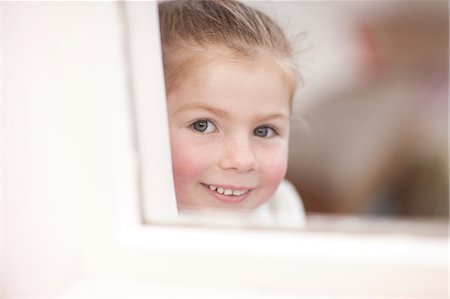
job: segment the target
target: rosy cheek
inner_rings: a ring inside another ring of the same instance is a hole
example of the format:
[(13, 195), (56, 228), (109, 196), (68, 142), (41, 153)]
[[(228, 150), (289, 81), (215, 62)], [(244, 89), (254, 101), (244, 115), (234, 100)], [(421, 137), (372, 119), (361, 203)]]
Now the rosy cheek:
[(269, 200), (278, 187), (280, 183), (284, 178), (287, 170), (287, 155), (281, 152), (276, 155), (271, 155), (271, 159), (266, 159), (264, 164), (261, 168), (261, 175), (262, 181), (263, 191), (260, 195), (262, 196), (258, 199), (259, 205)]
[(287, 163), (286, 159), (281, 159), (276, 163), (272, 163), (271, 168), (270, 166), (271, 171), (267, 174), (266, 181), (267, 186), (272, 190), (275, 191), (279, 184), (285, 176), (287, 168)]
[(172, 152), (172, 162), (174, 182), (178, 201), (186, 202), (190, 200), (188, 195), (190, 195), (199, 182), (203, 173), (207, 167), (207, 162), (204, 153), (201, 148), (197, 148), (192, 142), (187, 142), (182, 138), (172, 138), (171, 142)]
[(183, 150), (183, 147), (175, 147), (172, 151), (172, 155), (173, 171), (175, 183), (175, 187), (179, 187), (178, 184), (183, 184), (192, 179), (198, 171), (198, 164), (197, 160), (194, 155), (191, 154), (189, 150)]

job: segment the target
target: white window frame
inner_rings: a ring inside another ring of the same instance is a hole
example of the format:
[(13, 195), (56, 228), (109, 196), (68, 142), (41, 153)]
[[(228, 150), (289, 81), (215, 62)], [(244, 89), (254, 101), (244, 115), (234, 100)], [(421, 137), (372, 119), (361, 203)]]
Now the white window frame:
[[(286, 258), (304, 262), (312, 258), (322, 260), (348, 262), (348, 271), (364, 262), (383, 265), (388, 269), (397, 269), (401, 267), (423, 267), (431, 269), (442, 269), (448, 261), (448, 242), (442, 238), (430, 238), (422, 236), (410, 236), (406, 234), (349, 234), (334, 232), (313, 232), (289, 230), (259, 230), (186, 226), (174, 225), (172, 221), (176, 216), (176, 204), (171, 167), (170, 147), (162, 65), (158, 18), (157, 1), (147, 2), (125, 2), (125, 7), (129, 29), (129, 42), (131, 62), (131, 73), (137, 129), (137, 151), (131, 155), (138, 158), (128, 165), (129, 173), (135, 174), (132, 181), (128, 176), (128, 193), (119, 195), (119, 233), (122, 247), (144, 250), (168, 250), (175, 254), (184, 255), (190, 252), (213, 254), (231, 254), (243, 257), (256, 255), (265, 258), (270, 264)], [(141, 194), (134, 181), (140, 180)], [(343, 282), (345, 278), (335, 277)], [(124, 161), (118, 169), (123, 169)], [(143, 205), (139, 200), (143, 195)], [(406, 271), (404, 279), (409, 279)], [(390, 284), (387, 280), (385, 286)]]

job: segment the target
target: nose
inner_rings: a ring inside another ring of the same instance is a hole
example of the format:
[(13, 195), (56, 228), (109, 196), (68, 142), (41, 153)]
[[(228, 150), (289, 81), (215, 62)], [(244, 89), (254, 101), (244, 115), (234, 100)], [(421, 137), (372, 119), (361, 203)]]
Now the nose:
[(224, 138), (224, 143), (222, 146), (222, 153), (219, 164), (220, 168), (226, 170), (234, 170), (241, 173), (249, 172), (257, 168), (257, 160), (255, 154), (254, 149), (248, 136), (229, 136)]

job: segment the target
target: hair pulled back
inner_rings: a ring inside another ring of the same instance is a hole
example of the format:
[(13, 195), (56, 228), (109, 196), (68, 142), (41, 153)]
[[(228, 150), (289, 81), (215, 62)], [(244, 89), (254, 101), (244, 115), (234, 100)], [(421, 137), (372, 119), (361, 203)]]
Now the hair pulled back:
[(229, 0), (175, 0), (171, 1), (164, 1), (159, 4), (159, 13), (166, 87), (169, 92), (173, 88), (181, 74), (183, 74), (196, 58), (214, 55), (247, 61), (260, 58), (271, 58), (280, 65), (289, 81), (293, 94), (296, 88), (297, 74), (293, 58), (293, 50), (291, 44), (284, 34), (281, 28), (266, 15), (257, 10), (237, 1)]

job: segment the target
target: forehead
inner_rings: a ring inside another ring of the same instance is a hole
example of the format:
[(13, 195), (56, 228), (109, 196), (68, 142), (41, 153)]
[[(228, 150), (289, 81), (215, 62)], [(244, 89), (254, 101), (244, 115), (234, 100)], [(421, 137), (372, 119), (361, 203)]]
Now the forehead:
[(211, 59), (198, 60), (194, 63), (191, 63), (190, 67), (181, 75), (176, 85), (170, 92), (168, 96), (169, 100), (169, 108), (187, 104), (191, 102), (199, 102), (211, 105), (225, 107), (232, 105), (239, 105), (240, 109), (249, 108), (257, 110), (267, 110), (276, 109), (289, 111), (291, 92), (289, 84), (281, 67), (274, 62), (269, 60), (259, 59), (247, 61), (232, 59), (217, 58)]

